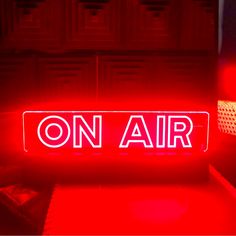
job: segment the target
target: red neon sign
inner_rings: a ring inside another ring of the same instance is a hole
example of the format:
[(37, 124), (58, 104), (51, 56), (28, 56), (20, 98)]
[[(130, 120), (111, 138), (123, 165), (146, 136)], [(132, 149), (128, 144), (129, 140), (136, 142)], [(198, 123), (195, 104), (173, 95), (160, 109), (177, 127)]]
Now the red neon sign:
[(40, 150), (48, 153), (66, 151), (81, 153), (94, 150), (101, 152), (105, 150), (112, 152), (127, 152), (137, 150), (159, 153), (158, 152), (182, 151), (187, 152), (198, 151), (205, 152), (208, 147), (209, 125), (209, 114), (206, 112), (172, 112), (150, 111), (61, 111), (27, 111), (23, 113), (23, 132), (24, 150), (27, 152), (36, 152)]

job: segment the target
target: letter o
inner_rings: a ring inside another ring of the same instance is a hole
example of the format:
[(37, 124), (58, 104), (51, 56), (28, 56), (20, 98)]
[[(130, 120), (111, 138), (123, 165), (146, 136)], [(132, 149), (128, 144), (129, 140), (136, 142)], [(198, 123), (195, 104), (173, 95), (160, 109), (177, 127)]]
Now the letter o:
[[(69, 124), (68, 123), (66, 120), (59, 116), (49, 116), (45, 118), (39, 123), (37, 130), (37, 134), (40, 141), (46, 146), (50, 148), (58, 148), (66, 144), (70, 137), (70, 133), (71, 133)], [(48, 129), (53, 126), (58, 127), (60, 132), (59, 135), (56, 137), (51, 137), (48, 132)]]

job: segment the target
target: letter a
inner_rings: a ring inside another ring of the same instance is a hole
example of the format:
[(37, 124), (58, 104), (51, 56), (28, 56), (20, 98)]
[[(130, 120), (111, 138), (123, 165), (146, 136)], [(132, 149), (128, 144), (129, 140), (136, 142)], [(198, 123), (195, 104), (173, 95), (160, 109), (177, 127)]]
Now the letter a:
[(121, 148), (128, 148), (131, 142), (132, 143), (141, 143), (143, 144), (145, 148), (153, 148), (153, 145), (147, 128), (144, 120), (143, 116), (130, 116), (130, 118), (127, 125), (123, 136), (121, 142), (119, 146)]

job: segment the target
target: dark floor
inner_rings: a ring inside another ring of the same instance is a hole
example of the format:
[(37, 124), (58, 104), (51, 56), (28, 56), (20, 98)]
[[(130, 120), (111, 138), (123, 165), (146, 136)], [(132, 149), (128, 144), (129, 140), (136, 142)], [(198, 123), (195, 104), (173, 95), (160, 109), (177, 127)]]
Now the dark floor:
[(0, 188), (0, 235), (23, 235), (42, 234), (44, 223), (48, 209), (49, 204), (51, 197), (52, 187), (47, 186), (42, 187), (38, 186), (26, 186), (22, 184), (17, 184), (5, 186)]

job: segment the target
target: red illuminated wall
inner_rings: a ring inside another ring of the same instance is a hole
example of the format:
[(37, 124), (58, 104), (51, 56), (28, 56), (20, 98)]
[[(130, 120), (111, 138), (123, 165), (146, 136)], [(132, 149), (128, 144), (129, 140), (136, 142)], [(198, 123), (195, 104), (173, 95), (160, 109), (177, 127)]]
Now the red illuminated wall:
[(159, 1), (137, 0), (95, 0), (91, 1), (83, 0), (0, 0), (0, 15), (1, 33), (0, 53), (1, 101), (3, 109), (14, 110), (16, 106), (23, 107), (32, 103), (67, 98), (75, 98), (108, 100), (124, 97), (131, 99), (154, 97), (159, 99), (187, 100), (191, 99), (197, 103), (204, 103), (214, 100), (214, 89), (212, 85), (214, 80), (215, 53), (216, 45), (216, 1), (210, 0), (169, 0)]
[(138, 50), (142, 49), (146, 50), (167, 49), (214, 49), (215, 43), (215, 23), (214, 19), (215, 15), (216, 1), (210, 0), (166, 0), (162, 1), (134, 0), (105, 0), (101, 1), (97, 0), (90, 1), (84, 0), (34, 0), (30, 1), (24, 0), (1, 0), (1, 35), (2, 41), (1, 46), (3, 50), (38, 50), (46, 52), (52, 51), (62, 52), (67, 50), (90, 49), (100, 50), (107, 49), (113, 50), (117, 49), (128, 50), (133, 49)]
[[(1, 123), (2, 131), (1, 148), (6, 154), (16, 150), (23, 151), (22, 134), (17, 136), (15, 131), (9, 136), (9, 130), (20, 130), (22, 125), (21, 116), (22, 112), (28, 110), (60, 110), (64, 109), (75, 110), (109, 109), (114, 110), (140, 110), (205, 111), (210, 113), (211, 121), (210, 128), (211, 132), (216, 126), (216, 75), (217, 29), (217, 1), (210, 0), (75, 0), (0, 0), (0, 103), (2, 112), (16, 112), (13, 118)], [(210, 138), (209, 147), (210, 152), (212, 145)], [(179, 168), (180, 172), (187, 168)], [(181, 164), (187, 160), (181, 159)], [(5, 113), (1, 117), (8, 117)], [(192, 163), (193, 167), (199, 164)]]

